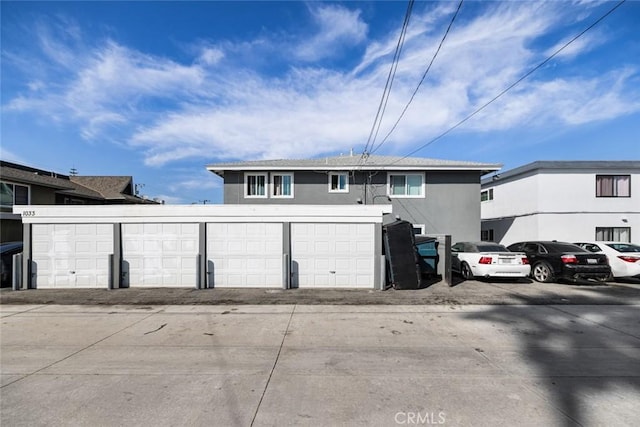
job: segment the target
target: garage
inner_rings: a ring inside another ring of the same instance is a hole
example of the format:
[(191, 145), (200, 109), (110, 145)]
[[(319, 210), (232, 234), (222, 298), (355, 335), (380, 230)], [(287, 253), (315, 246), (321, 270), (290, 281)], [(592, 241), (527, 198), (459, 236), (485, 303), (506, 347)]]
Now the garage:
[(283, 281), (283, 223), (278, 223), (207, 223), (208, 287), (282, 287)]
[(197, 283), (197, 259), (199, 243), (198, 223), (140, 223), (128, 224), (124, 223), (122, 227), (122, 263), (123, 283), (124, 287), (194, 287)]
[(32, 206), (14, 206), (14, 213), (21, 214), (24, 228), (24, 256), (22, 262), (22, 281), (16, 288), (56, 288), (97, 287), (107, 289), (146, 287), (187, 287), (197, 289), (243, 287), (270, 288), (356, 288), (381, 289), (384, 284), (384, 263), (382, 259), (382, 216), (391, 212), (391, 206), (335, 205), (214, 205), (72, 206)]
[(109, 224), (33, 224), (32, 254), (32, 273), (34, 273), (35, 287), (40, 288), (107, 288), (109, 279), (109, 256), (113, 251), (113, 225)]
[(340, 287), (373, 288), (375, 281), (375, 239), (374, 224), (358, 223), (298, 223), (292, 224), (291, 235), (291, 246), (293, 286), (301, 288), (311, 288), (324, 287), (335, 288)]

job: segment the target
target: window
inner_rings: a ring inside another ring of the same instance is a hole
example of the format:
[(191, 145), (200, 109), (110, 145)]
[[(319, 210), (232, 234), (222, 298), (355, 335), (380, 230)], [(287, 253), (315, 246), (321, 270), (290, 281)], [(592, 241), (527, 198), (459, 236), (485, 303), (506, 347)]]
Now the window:
[(0, 192), (0, 202), (1, 206), (6, 207), (11, 207), (14, 205), (25, 205), (29, 204), (29, 187), (22, 185), (4, 182), (0, 182), (1, 187)]
[(596, 227), (596, 232), (595, 241), (608, 241), (631, 242), (631, 236), (630, 238), (631, 228), (629, 227)]
[(631, 193), (630, 188), (630, 175), (596, 175), (596, 197), (630, 197)]
[(484, 241), (489, 241), (493, 242), (494, 240), (494, 230), (492, 229), (484, 229), (486, 230), (481, 230), (481, 240)]
[(249, 198), (253, 197), (258, 198), (267, 198), (266, 189), (267, 174), (251, 174), (247, 173), (245, 176), (245, 197)]
[(64, 199), (63, 201), (65, 205), (83, 205), (87, 203), (84, 200), (71, 197), (64, 197)]
[(424, 235), (425, 233), (425, 225), (423, 224), (413, 224), (413, 234), (416, 235)]
[(493, 189), (489, 189), (487, 190), (481, 191), (481, 200), (482, 202), (490, 200), (493, 200)]
[(348, 193), (348, 182), (349, 182), (347, 173), (329, 173), (329, 192), (339, 192)]
[(289, 197), (293, 197), (293, 174), (288, 173), (286, 174), (272, 174), (272, 191), (271, 196), (276, 198), (280, 197), (284, 198)]
[(424, 197), (424, 174), (388, 174), (388, 195), (392, 197)]

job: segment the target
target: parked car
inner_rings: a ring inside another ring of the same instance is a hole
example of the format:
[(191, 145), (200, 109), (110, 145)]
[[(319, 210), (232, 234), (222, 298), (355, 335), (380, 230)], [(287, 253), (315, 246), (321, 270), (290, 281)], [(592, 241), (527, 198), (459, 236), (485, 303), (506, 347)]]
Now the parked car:
[(521, 252), (514, 253), (502, 245), (491, 242), (458, 242), (452, 246), (452, 270), (460, 274), (463, 278), (468, 280), (477, 277), (501, 277), (524, 278), (529, 276), (531, 269), (528, 259), (525, 253)]
[(551, 282), (557, 279), (572, 281), (583, 280), (607, 281), (611, 276), (611, 270), (606, 255), (597, 253), (592, 253), (572, 243), (555, 241), (529, 241), (515, 243), (507, 247), (511, 250), (525, 252), (531, 265), (531, 275), (537, 282)]
[(13, 255), (23, 252), (23, 242), (9, 242), (0, 244), (0, 283), (2, 287), (11, 286), (13, 267)]
[(614, 278), (636, 278), (640, 279), (640, 246), (631, 243), (607, 241), (592, 241), (590, 242), (578, 242), (577, 245), (590, 252), (604, 253), (608, 258), (609, 263)]

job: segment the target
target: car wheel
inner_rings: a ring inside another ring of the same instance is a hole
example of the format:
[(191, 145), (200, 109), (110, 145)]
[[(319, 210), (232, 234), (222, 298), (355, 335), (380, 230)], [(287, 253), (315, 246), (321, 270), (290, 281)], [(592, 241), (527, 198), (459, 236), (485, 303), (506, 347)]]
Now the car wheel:
[(474, 277), (470, 267), (466, 262), (463, 262), (460, 268), (462, 277), (466, 280), (472, 280)]
[(553, 281), (553, 272), (550, 266), (545, 262), (539, 262), (533, 266), (532, 273), (533, 279), (539, 282), (547, 283)]

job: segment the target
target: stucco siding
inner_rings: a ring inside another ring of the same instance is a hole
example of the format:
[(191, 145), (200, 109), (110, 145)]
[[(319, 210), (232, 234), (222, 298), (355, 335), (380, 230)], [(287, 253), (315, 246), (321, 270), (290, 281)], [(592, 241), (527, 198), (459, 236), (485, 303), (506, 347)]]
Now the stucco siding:
[[(516, 241), (538, 239), (572, 241), (596, 239), (596, 228), (629, 229), (632, 243), (640, 241), (640, 176), (638, 168), (626, 166), (616, 168), (616, 164), (630, 162), (602, 162), (598, 163), (603, 167), (592, 166), (582, 168), (578, 166), (579, 162), (574, 166), (555, 167), (552, 161), (547, 168), (529, 170), (524, 173), (503, 173), (506, 177), (483, 183), (482, 190), (493, 189), (493, 200), (481, 202), (482, 230), (493, 230), (494, 240), (508, 245)], [(596, 197), (596, 175), (630, 175), (630, 197)]]
[[(329, 193), (328, 172), (320, 172), (298, 171), (294, 172), (294, 198), (244, 198), (244, 172), (226, 171), (224, 178), (224, 204), (312, 204), (316, 205), (389, 204), (393, 205), (393, 214), (386, 219), (391, 222), (397, 216), (412, 223), (424, 225), (426, 234), (451, 234), (453, 240), (478, 240), (480, 236), (480, 207), (479, 203), (480, 183), (480, 171), (430, 171), (426, 172), (388, 171), (368, 172), (358, 171), (349, 174), (349, 193)], [(393, 198), (390, 203), (387, 199), (387, 174), (423, 173), (425, 177), (425, 198)], [(266, 173), (270, 178), (269, 171), (255, 173)]]

